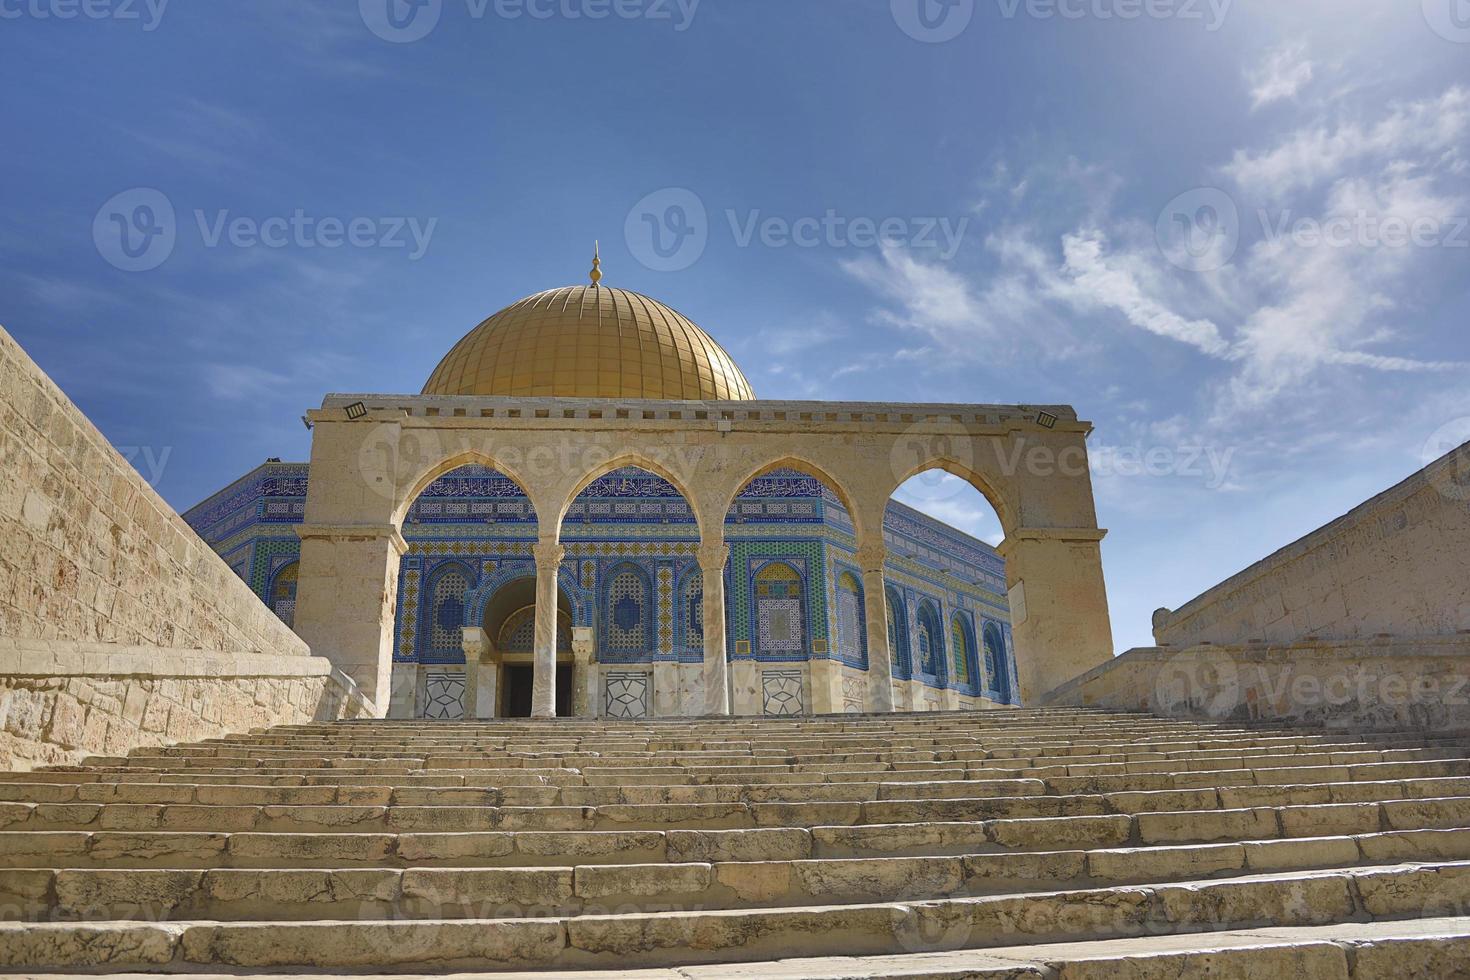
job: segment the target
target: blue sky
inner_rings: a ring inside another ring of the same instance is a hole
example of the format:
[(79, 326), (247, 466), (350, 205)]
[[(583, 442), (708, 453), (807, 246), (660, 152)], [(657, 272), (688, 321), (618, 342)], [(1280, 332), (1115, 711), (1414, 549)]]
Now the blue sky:
[[(306, 459), (309, 439), (297, 418), (327, 391), (416, 391), (447, 347), (482, 318), (529, 292), (583, 280), (593, 239), (601, 239), (607, 282), (655, 295), (689, 315), (726, 344), (763, 398), (1069, 403), (1098, 425), (1091, 442), (1117, 648), (1148, 642), (1150, 611), (1185, 599), (1387, 487), (1470, 434), (1470, 163), (1470, 1), (1458, 0), (520, 0), (278, 0), (89, 0), (0, 0), (0, 187), (0, 321), (180, 510), (271, 456)], [(905, 498), (990, 540), (1000, 537), (994, 516), (970, 488), (927, 479)]]

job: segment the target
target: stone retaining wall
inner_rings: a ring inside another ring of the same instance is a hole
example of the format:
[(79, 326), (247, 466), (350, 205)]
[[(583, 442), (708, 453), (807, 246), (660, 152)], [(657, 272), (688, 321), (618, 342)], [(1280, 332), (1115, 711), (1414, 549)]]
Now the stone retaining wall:
[[(0, 636), (307, 657), (308, 646), (277, 618), (169, 506), (4, 330), (0, 327)], [(165, 662), (176, 654), (160, 650), (158, 659)]]
[(350, 681), (322, 658), (219, 654), (211, 651), (119, 647), (58, 641), (20, 641), (0, 639), (0, 769), (27, 770), (40, 765), (74, 763), (89, 755), (122, 755), (132, 748), (204, 739), (265, 726), (370, 715), (370, 707)]
[(1470, 628), (1470, 575), (1466, 575), (1466, 555), (1470, 553), (1470, 444), (1466, 444), (1338, 519), (1228, 579), (1174, 611), (1162, 609), (1154, 613), (1154, 639), (1180, 648), (1198, 643), (1292, 642), (1303, 638), (1354, 639), (1385, 633), (1400, 637), (1445, 635)]
[(1470, 731), (1470, 632), (1453, 635), (1407, 639), (1383, 637), (1359, 641), (1316, 641), (1277, 645), (1257, 644), (1223, 646), (1204, 644), (1185, 649), (1154, 647), (1134, 649), (1054, 690), (1044, 700), (1045, 705), (1145, 711), (1167, 716), (1236, 721), (1276, 721), (1364, 731), (1410, 728), (1428, 732)]

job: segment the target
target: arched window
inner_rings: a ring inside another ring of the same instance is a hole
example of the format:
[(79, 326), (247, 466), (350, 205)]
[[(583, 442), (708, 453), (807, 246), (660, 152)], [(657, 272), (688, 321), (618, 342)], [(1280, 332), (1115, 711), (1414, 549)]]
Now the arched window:
[(971, 666), (971, 651), (972, 645), (969, 641), (969, 627), (960, 613), (955, 613), (952, 618), (951, 629), (951, 648), (953, 667), (953, 678), (956, 684), (969, 685), (972, 679)]
[(604, 627), (605, 649), (621, 653), (648, 653), (652, 651), (652, 612), (648, 579), (637, 566), (625, 564), (612, 569), (607, 589)]
[(932, 677), (937, 677), (940, 671), (940, 660), (943, 655), (943, 636), (939, 623), (939, 617), (931, 602), (926, 601), (919, 604), (917, 613), (918, 667), (920, 673)]
[(464, 598), (470, 586), (469, 575), (463, 567), (458, 565), (448, 565), (435, 573), (429, 592), (430, 599), (429, 634), (430, 648), (437, 652), (461, 651), (464, 647), (462, 630), (464, 607)]
[(986, 675), (989, 689), (999, 694), (1005, 699), (1012, 697), (1004, 639), (1000, 627), (995, 622), (989, 622), (984, 626), (983, 639)]
[(270, 589), (269, 606), (287, 626), (293, 626), (298, 581), (299, 563), (294, 561), (280, 568), (276, 574)]
[(836, 593), (838, 653), (853, 658), (866, 662), (866, 633), (861, 584), (851, 572), (843, 572), (838, 576)]
[(702, 654), (704, 645), (703, 616), (703, 592), (702, 571), (696, 568), (687, 575), (682, 585), (680, 599), (680, 608), (684, 626), (684, 649), (689, 652)]
[(887, 599), (887, 623), (889, 644), (894, 676), (910, 676), (911, 668), (908, 623), (906, 606), (898, 590), (888, 585), (885, 591)]
[(783, 562), (770, 562), (761, 568), (755, 578), (755, 589), (757, 649), (764, 653), (802, 654), (807, 647), (802, 600), (802, 577), (794, 568)]

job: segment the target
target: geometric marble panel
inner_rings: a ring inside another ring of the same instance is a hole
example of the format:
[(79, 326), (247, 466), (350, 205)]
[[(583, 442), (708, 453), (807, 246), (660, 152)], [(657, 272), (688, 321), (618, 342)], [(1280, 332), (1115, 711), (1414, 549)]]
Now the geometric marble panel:
[(802, 688), (802, 670), (764, 670), (762, 674), (763, 713), (770, 716), (782, 716), (801, 715), (804, 711)]
[(423, 717), (427, 719), (452, 721), (463, 720), (465, 716), (464, 698), (466, 690), (465, 671), (434, 670), (426, 672), (425, 701)]
[(651, 689), (651, 675), (645, 671), (610, 671), (605, 672), (604, 717), (624, 719), (648, 718)]

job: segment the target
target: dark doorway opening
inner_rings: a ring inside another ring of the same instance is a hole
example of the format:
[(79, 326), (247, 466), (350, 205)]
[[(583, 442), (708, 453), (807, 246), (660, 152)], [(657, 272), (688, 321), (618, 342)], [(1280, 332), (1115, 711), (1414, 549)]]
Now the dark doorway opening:
[[(531, 716), (534, 679), (534, 668), (529, 665), (506, 665), (505, 670), (505, 689), (504, 716), (510, 718), (526, 718)], [(556, 712), (558, 717), (569, 717), (572, 712), (572, 693), (573, 665), (558, 665), (556, 669)]]

